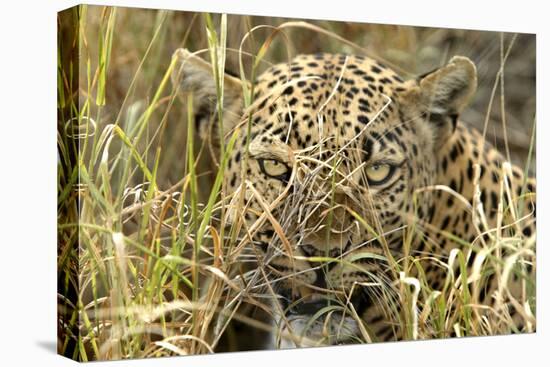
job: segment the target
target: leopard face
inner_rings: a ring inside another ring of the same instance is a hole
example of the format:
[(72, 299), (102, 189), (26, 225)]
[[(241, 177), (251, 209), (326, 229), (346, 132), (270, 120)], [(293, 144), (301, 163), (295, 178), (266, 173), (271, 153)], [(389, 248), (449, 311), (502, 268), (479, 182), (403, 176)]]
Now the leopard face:
[[(477, 84), (475, 66), (468, 58), (454, 56), (447, 65), (420, 78), (406, 81), (388, 67), (368, 57), (324, 54), (298, 56), (290, 62), (273, 66), (243, 88), (242, 81), (227, 74), (224, 78), (223, 130), (228, 142), (233, 137), (235, 144), (226, 165), (224, 177), (227, 192), (232, 194), (226, 201), (228, 223), (243, 223), (263, 271), (279, 301), (274, 307), (279, 316), (279, 328), (305, 337), (301, 340), (282, 341), (280, 346), (328, 344), (353, 342), (362, 332), (363, 321), (372, 334), (383, 340), (400, 338), (389, 320), (396, 316), (394, 288), (399, 275), (391, 271), (390, 262), (398, 262), (409, 254), (424, 250), (424, 242), (414, 229), (418, 221), (440, 227), (451, 209), (438, 203), (443, 200), (424, 188), (450, 184), (442, 167), (442, 158), (448, 159), (447, 167), (462, 160), (450, 158), (453, 147), (460, 142), (464, 157), (470, 143), (475, 141), (457, 119), (475, 92)], [(178, 67), (172, 78), (182, 93), (193, 93), (197, 127), (206, 141), (219, 135), (215, 94), (216, 86), (209, 64), (185, 50), (175, 52)], [(456, 235), (469, 239), (473, 229), (460, 222)], [(245, 107), (243, 91), (254, 91), (250, 105)], [(444, 253), (447, 244), (442, 239), (438, 248)], [(216, 157), (219, 152), (219, 143), (213, 142)], [(456, 168), (468, 172), (466, 165)]]

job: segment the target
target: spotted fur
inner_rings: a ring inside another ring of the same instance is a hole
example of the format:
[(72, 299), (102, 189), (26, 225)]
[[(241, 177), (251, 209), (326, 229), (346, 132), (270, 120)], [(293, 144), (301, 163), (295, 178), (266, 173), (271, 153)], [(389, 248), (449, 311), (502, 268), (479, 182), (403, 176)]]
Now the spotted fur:
[[(307, 318), (328, 304), (343, 304), (360, 314), (363, 325), (373, 340), (392, 340), (404, 338), (403, 332), (395, 326), (400, 311), (386, 301), (395, 297), (399, 274), (392, 273), (388, 262), (393, 258), (412, 277), (419, 270), (414, 266), (405, 267), (402, 261), (404, 257), (437, 258), (445, 264), (452, 249), (461, 248), (471, 269), (475, 255), (464, 243), (475, 244), (479, 249), (491, 234), (483, 232), (503, 222), (509, 234), (529, 238), (535, 235), (534, 202), (535, 182), (515, 166), (509, 166), (502, 155), (485, 141), (479, 132), (464, 125), (458, 117), (475, 93), (477, 82), (475, 65), (466, 57), (453, 57), (447, 65), (415, 80), (404, 80), (391, 69), (368, 57), (324, 54), (298, 56), (290, 62), (271, 66), (254, 82), (252, 104), (245, 108), (243, 92), (252, 90), (252, 83), (243, 88), (242, 81), (227, 74), (224, 78), (223, 128), (227, 139), (236, 131), (237, 141), (225, 171), (226, 192), (233, 194), (228, 210), (229, 223), (244, 219), (260, 263), (282, 299), (274, 308), (280, 310), (281, 330), (304, 329)], [(173, 79), (182, 93), (194, 92), (197, 128), (214, 147), (214, 157), (218, 156), (215, 82), (209, 64), (185, 50), (177, 50), (178, 67)], [(341, 312), (334, 312), (328, 330), (336, 335), (323, 343), (344, 343), (350, 341), (349, 335), (362, 333), (357, 321)], [(432, 261), (418, 260), (427, 276), (431, 290), (441, 289), (448, 273)], [(493, 305), (497, 281), (491, 277), (476, 296), (479, 303)], [(304, 334), (314, 342), (327, 333), (327, 322), (317, 322)], [(512, 223), (509, 206), (517, 206), (518, 200), (525, 200), (526, 206), (523, 219)], [(368, 172), (389, 174), (382, 180), (374, 181)], [(507, 196), (501, 184), (504, 178), (510, 183), (511, 193)], [(483, 207), (487, 228), (479, 216), (478, 205)], [(339, 336), (338, 325), (348, 328)], [(296, 340), (279, 346), (294, 346)], [(518, 329), (525, 327), (519, 317)], [(511, 283), (512, 293), (518, 289)]]

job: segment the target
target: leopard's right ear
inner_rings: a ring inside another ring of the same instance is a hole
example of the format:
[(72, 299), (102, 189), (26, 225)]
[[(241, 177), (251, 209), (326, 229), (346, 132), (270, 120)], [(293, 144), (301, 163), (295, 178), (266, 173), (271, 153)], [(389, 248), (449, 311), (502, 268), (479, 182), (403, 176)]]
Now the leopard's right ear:
[[(185, 49), (177, 49), (172, 56), (175, 60), (175, 65), (171, 77), (173, 85), (178, 89), (178, 94), (185, 97), (189, 93), (193, 93), (193, 109), (198, 125), (202, 120), (213, 121), (217, 108), (217, 90), (215, 77), (213, 71), (212, 65), (201, 58)], [(243, 107), (242, 88), (242, 84), (240, 79), (224, 74), (223, 83), (223, 116), (224, 130), (228, 130), (234, 127), (239, 121), (241, 117)]]

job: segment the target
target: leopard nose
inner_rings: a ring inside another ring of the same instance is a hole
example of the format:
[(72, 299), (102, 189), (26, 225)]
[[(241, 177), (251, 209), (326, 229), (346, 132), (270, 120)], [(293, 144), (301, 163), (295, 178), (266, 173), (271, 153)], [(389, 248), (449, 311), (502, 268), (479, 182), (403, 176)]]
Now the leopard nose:
[(305, 245), (300, 246), (301, 251), (303, 252), (305, 256), (312, 257), (317, 255), (318, 254), (318, 250), (315, 246), (308, 244), (303, 244)]
[(289, 309), (290, 314), (305, 315), (314, 315), (320, 310), (328, 305), (326, 298), (313, 301), (303, 302), (298, 303), (293, 307)]
[(325, 257), (336, 258), (342, 255), (342, 252), (344, 249), (338, 246), (331, 249), (330, 250), (326, 249), (321, 249), (313, 245), (309, 244), (305, 244), (300, 246), (300, 248), (304, 255), (308, 257)]
[[(325, 289), (327, 285), (326, 277), (328, 272), (329, 272), (339, 263), (335, 260), (331, 261), (329, 258), (325, 261), (320, 261), (311, 259), (309, 261), (314, 271), (315, 275), (315, 280), (313, 284), (317, 287)], [(342, 254), (340, 248), (333, 248), (327, 255), (327, 252), (319, 249), (312, 245), (302, 245), (302, 252), (308, 257), (327, 257), (336, 259)]]

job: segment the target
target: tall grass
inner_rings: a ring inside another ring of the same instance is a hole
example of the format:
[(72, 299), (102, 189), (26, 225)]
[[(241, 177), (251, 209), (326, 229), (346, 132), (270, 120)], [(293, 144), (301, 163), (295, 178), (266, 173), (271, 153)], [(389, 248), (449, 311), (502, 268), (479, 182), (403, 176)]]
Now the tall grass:
[[(380, 56), (408, 66), (411, 44), (403, 39), (425, 36), (445, 38), (440, 32), (408, 28), (366, 27), (323, 22), (298, 24), (260, 18), (186, 14), (81, 5), (59, 14), (58, 113), (58, 218), (59, 248), (58, 255), (59, 353), (82, 361), (182, 355), (261, 347), (244, 343), (240, 333), (250, 336), (275, 330), (270, 318), (274, 311), (271, 301), (277, 297), (263, 269), (256, 266), (257, 254), (248, 239), (259, 224), (247, 229), (241, 217), (226, 229), (226, 206), (231, 200), (241, 212), (247, 209), (243, 188), (235, 193), (228, 192), (223, 180), (229, 157), (235, 148), (237, 133), (223, 130), (223, 70), (232, 63), (242, 79), (253, 80), (272, 58), (284, 61), (293, 53), (308, 52), (305, 31), (325, 51), (349, 51), (362, 38), (362, 28), (378, 32), (382, 38), (397, 34), (396, 44), (403, 42), (408, 46), (394, 49), (394, 54)], [(437, 337), (504, 334), (514, 331), (510, 309), (502, 304), (487, 312), (481, 312), (477, 298), (486, 278), (497, 273), (502, 285), (497, 297), (507, 298), (506, 280), (513, 275), (521, 279), (525, 290), (522, 299), (514, 299), (514, 307), (527, 322), (527, 330), (535, 329), (534, 284), (524, 271), (527, 266), (535, 266), (535, 236), (523, 240), (517, 226), (488, 228), (483, 210), (474, 202), (469, 204), (477, 217), (482, 240), (472, 243), (452, 238), (470, 251), (453, 251), (448, 259), (410, 253), (404, 258), (390, 261), (400, 283), (397, 295), (386, 297), (394, 313), (398, 313), (395, 298), (402, 302), (400, 322), (397, 326), (409, 340)], [(211, 60), (217, 93), (220, 155), (212, 160), (207, 146), (196, 139), (192, 95), (181, 103), (169, 79), (176, 65), (169, 55), (179, 46), (206, 51)], [(510, 190), (508, 181), (500, 180), (499, 217), (512, 213), (519, 222), (527, 214), (523, 207), (524, 196), (512, 201), (517, 207), (505, 207)], [(442, 290), (432, 290), (423, 269), (429, 263), (448, 271)], [(360, 319), (345, 303), (327, 306), (310, 320), (341, 309)], [(273, 206), (256, 193), (266, 212), (260, 220), (280, 224), (270, 213)], [(243, 84), (246, 108), (254, 105), (254, 84)], [(527, 150), (525, 172), (532, 170), (534, 126)], [(366, 324), (356, 342), (374, 341)], [(282, 222), (277, 234), (293, 254)], [(327, 256), (315, 259), (321, 266), (340, 260)], [(251, 115), (240, 128), (250, 139)], [(474, 257), (474, 275), (467, 273), (468, 257)], [(502, 68), (496, 79), (501, 81), (501, 101), (505, 100)], [(383, 237), (380, 228), (369, 228), (375, 237)], [(303, 343), (302, 335), (284, 335)], [(369, 226), (357, 213), (352, 213), (362, 225)], [(336, 159), (325, 163), (338, 170)], [(274, 32), (274, 23), (286, 25)], [(410, 231), (422, 231), (422, 222)], [(240, 32), (232, 32), (232, 25), (239, 25)], [(425, 190), (445, 190), (449, 188), (433, 187)], [(514, 124), (511, 117), (503, 126)], [(507, 147), (515, 144), (506, 139)]]

